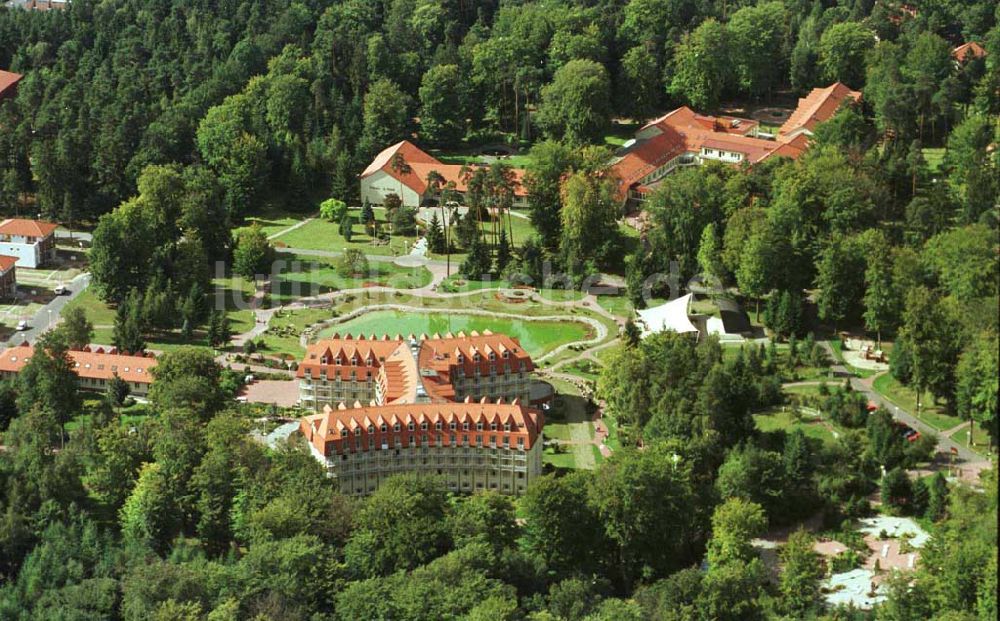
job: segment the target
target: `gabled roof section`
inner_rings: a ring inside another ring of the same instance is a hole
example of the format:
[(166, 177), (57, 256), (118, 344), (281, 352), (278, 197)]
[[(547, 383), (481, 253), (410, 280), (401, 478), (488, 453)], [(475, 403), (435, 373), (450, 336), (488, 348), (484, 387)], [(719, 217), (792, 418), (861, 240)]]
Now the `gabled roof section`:
[(6, 255), (0, 255), (0, 274), (6, 274), (10, 269), (14, 268), (19, 258), (15, 257)]
[(852, 90), (841, 82), (837, 82), (827, 87), (813, 89), (805, 98), (800, 98), (796, 109), (779, 130), (779, 136), (790, 135), (800, 130), (812, 131), (816, 125), (833, 117), (844, 101), (849, 98), (856, 102), (861, 99), (861, 92)]
[(4, 96), (8, 90), (12, 90), (15, 85), (23, 78), (23, 75), (7, 71), (0, 70), (0, 99)]
[[(405, 140), (388, 147), (380, 152), (362, 173), (362, 179), (381, 170), (418, 194), (423, 195), (427, 189), (427, 177), (431, 171), (436, 171), (443, 177), (446, 183), (454, 183), (456, 191), (463, 192), (467, 190), (466, 180), (462, 174), (463, 165), (443, 163), (410, 142)], [(524, 169), (512, 168), (515, 196), (526, 196), (526, 191), (523, 181)], [(405, 173), (393, 169), (392, 163), (398, 153), (411, 169)]]
[(58, 228), (57, 224), (37, 220), (21, 219), (6, 219), (0, 222), (0, 234), (30, 237), (37, 237), (44, 238), (51, 234)]
[(961, 63), (974, 59), (985, 57), (987, 53), (984, 47), (975, 41), (971, 41), (954, 48), (952, 55), (955, 60)]

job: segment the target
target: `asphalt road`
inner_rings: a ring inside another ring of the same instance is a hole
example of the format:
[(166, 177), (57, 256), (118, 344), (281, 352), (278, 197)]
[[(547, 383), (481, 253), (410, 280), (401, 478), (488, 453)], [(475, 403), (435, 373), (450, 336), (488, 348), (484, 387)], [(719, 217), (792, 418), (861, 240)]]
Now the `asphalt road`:
[(84, 273), (77, 276), (65, 285), (69, 290), (68, 294), (54, 297), (50, 302), (42, 307), (33, 317), (28, 320), (29, 330), (15, 331), (7, 342), (9, 346), (18, 345), (26, 340), (32, 343), (42, 333), (49, 328), (50, 322), (54, 325), (58, 320), (62, 310), (68, 302), (85, 290), (90, 283), (90, 273)]
[[(831, 368), (836, 377), (849, 377), (851, 386), (854, 390), (862, 393), (871, 401), (892, 414), (893, 418), (906, 424), (924, 434), (935, 434), (938, 438), (938, 451), (947, 455), (957, 450), (955, 460), (956, 464), (986, 461), (986, 458), (972, 451), (963, 444), (945, 436), (932, 427), (921, 421), (909, 412), (886, 399), (872, 388), (866, 385), (842, 364), (834, 363)], [(831, 359), (836, 360), (834, 353), (827, 342), (823, 342)]]

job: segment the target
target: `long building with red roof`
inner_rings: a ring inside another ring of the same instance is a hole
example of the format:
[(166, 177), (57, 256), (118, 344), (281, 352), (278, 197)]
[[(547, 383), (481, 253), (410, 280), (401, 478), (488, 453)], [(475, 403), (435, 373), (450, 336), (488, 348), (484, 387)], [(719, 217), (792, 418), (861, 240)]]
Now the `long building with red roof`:
[[(404, 206), (415, 208), (434, 197), (428, 186), (427, 179), (431, 172), (436, 172), (442, 176), (446, 184), (452, 184), (454, 191), (463, 196), (467, 189), (467, 179), (462, 173), (463, 165), (442, 163), (406, 139), (381, 151), (360, 175), (361, 199), (375, 205), (382, 205), (390, 194), (398, 195)], [(524, 173), (523, 169), (511, 168), (514, 179), (514, 207), (526, 206), (527, 193), (522, 181)]]
[[(69, 350), (67, 354), (79, 379), (80, 388), (84, 390), (104, 391), (116, 375), (127, 383), (131, 395), (146, 396), (154, 379), (152, 370), (157, 364), (156, 358), (151, 354), (128, 354), (118, 352), (115, 348), (93, 347), (88, 346), (80, 350)], [(8, 348), (0, 356), (0, 377), (4, 378), (17, 376), (34, 354), (34, 347), (25, 342), (19, 345)]]
[(297, 369), (301, 405), (317, 413), (302, 418), (299, 427), (314, 456), (324, 464), (346, 494), (364, 494), (373, 491), (384, 478), (400, 472), (415, 471), (442, 476), (451, 491), (490, 489), (506, 493), (522, 493), (531, 479), (541, 473), (541, 431), (545, 420), (540, 410), (530, 406), (533, 363), (515, 338), (486, 331), (459, 334), (384, 337), (340, 335), (311, 344)]
[(700, 114), (685, 106), (674, 110), (644, 125), (616, 155), (609, 167), (618, 179), (618, 195), (621, 200), (642, 201), (667, 175), (684, 166), (696, 166), (712, 160), (730, 164), (755, 164), (774, 157), (798, 158), (807, 149), (814, 125), (831, 118), (847, 98), (856, 102), (861, 95), (838, 82), (828, 87), (815, 89), (799, 101), (796, 109), (774, 138), (760, 134), (758, 121), (728, 116), (713, 116)]

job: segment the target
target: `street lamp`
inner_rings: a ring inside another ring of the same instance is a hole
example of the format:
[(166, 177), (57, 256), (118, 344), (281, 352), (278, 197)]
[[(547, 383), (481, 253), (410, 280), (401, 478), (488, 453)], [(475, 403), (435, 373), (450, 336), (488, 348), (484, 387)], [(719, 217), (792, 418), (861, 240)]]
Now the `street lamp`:
[(52, 309), (47, 309), (48, 315), (48, 329), (51, 329), (52, 325)]

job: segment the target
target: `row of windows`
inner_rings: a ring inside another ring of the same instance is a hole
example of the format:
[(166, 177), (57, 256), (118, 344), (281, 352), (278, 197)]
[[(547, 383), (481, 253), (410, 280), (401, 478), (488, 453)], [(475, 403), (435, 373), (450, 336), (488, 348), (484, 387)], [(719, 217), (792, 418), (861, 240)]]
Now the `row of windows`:
[[(378, 445), (373, 441), (371, 441), (368, 448), (373, 449), (388, 449), (390, 445), (383, 443)], [(355, 449), (359, 451), (364, 449), (361, 437), (355, 437)], [(491, 447), (496, 448), (498, 444), (496, 436), (490, 436), (487, 444)], [(475, 446), (484, 447), (482, 434), (475, 436)], [(416, 446), (416, 436), (409, 436), (407, 446), (411, 447)], [(506, 448), (510, 446), (510, 440), (509, 436), (502, 436), (502, 445)], [(454, 447), (458, 445), (457, 436), (451, 434), (450, 439), (450, 445)], [(524, 437), (517, 437), (517, 444), (518, 448), (523, 450), (524, 444)], [(430, 444), (428, 436), (424, 436), (420, 445), (427, 446)], [(394, 442), (394, 445), (397, 449), (402, 447), (401, 439), (397, 437)], [(463, 436), (463, 445), (468, 446), (470, 441), (468, 436)], [(442, 446), (442, 438), (438, 435), (436, 446)]]
[[(497, 422), (492, 422), (489, 426), (489, 431), (499, 431)], [(384, 434), (388, 432), (388, 426), (384, 423), (379, 426), (379, 431)], [(367, 430), (368, 434), (375, 434), (377, 428), (373, 425), (368, 425)], [(462, 431), (470, 431), (470, 423), (466, 421), (462, 423)], [(484, 431), (484, 422), (477, 422), (475, 427), (477, 431)], [(512, 431), (512, 425), (508, 422), (503, 425), (503, 431), (508, 432)], [(359, 426), (354, 431), (354, 436), (361, 436), (364, 428)], [(443, 430), (443, 423), (439, 421), (435, 423), (435, 428), (438, 432)], [(420, 424), (421, 431), (425, 431), (429, 430), (428, 423), (425, 421)], [(393, 432), (401, 432), (401, 424), (397, 422), (393, 426)], [(457, 423), (453, 421), (449, 424), (449, 428), (452, 432), (457, 430)], [(415, 424), (411, 422), (407, 424), (407, 431), (415, 431)], [(349, 429), (346, 428), (341, 430), (341, 436), (346, 438), (349, 434)]]

